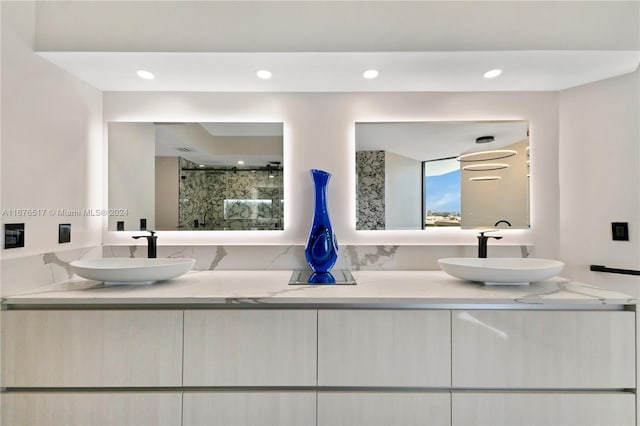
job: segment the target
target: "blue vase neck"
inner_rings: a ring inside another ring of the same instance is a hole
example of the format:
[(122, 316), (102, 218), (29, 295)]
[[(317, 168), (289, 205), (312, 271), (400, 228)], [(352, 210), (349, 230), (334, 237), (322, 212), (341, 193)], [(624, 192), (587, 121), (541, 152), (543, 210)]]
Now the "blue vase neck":
[(314, 181), (315, 187), (315, 217), (320, 213), (327, 215), (327, 202), (326, 193), (328, 184), (331, 174), (325, 171), (320, 170), (316, 169), (311, 170), (312, 177)]

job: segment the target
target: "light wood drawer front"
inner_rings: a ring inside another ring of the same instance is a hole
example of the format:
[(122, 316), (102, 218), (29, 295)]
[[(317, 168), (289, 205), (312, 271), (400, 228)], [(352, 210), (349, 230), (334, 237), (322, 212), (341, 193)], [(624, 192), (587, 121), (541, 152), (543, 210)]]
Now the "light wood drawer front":
[(435, 426), (450, 425), (450, 394), (446, 392), (436, 392), (430, 393), (420, 392), (318, 392), (318, 426)]
[(180, 386), (182, 370), (182, 311), (92, 311), (6, 311), (2, 313), (2, 378), (4, 387), (113, 387), (136, 386), (143, 387), (166, 386)]
[(320, 310), (318, 318), (319, 347), (318, 362), (318, 381), (320, 386), (403, 386), (450, 387), (450, 311), (387, 310)]
[(11, 426), (141, 426), (146, 425), (169, 426), (181, 426), (182, 397), (181, 393), (126, 392), (53, 393), (2, 393), (2, 426)]
[(549, 393), (504, 392), (506, 393), (453, 393), (452, 398), (452, 426), (574, 426), (635, 426), (635, 395), (628, 393)]
[(635, 388), (635, 321), (633, 312), (555, 311), (453, 311), (452, 330), (452, 349), (453, 387), (524, 388)]
[(316, 310), (219, 310), (215, 311), (185, 311), (184, 386), (312, 386), (316, 384), (317, 316)]
[(316, 426), (316, 392), (260, 392), (236, 391), (234, 392), (188, 392), (184, 394), (184, 426)]

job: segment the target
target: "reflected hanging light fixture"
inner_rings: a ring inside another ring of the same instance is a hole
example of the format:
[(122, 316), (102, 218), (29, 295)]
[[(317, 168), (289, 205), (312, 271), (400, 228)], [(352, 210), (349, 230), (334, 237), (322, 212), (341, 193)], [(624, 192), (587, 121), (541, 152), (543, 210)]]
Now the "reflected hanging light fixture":
[(505, 163), (485, 163), (483, 164), (472, 164), (463, 166), (461, 170), (468, 171), (492, 171), (505, 169), (511, 167)]
[(457, 157), (457, 161), (462, 162), (468, 162), (491, 161), (511, 157), (517, 154), (516, 150), (500, 149), (498, 150), (493, 150), (481, 151), (473, 152), (461, 155)]
[(482, 176), (478, 177), (475, 177), (469, 178), (469, 181), (487, 181), (498, 180), (503, 179), (499, 176)]
[(489, 143), (494, 141), (495, 140), (494, 136), (482, 136), (477, 138), (476, 138), (475, 142), (480, 144), (481, 143)]

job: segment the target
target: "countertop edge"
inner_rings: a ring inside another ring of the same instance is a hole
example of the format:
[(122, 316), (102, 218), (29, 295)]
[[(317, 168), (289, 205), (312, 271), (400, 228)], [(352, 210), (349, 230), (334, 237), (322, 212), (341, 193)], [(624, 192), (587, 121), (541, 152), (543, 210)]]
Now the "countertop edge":
[[(480, 309), (496, 308), (509, 309), (616, 309), (635, 310), (638, 299), (628, 295), (559, 277), (526, 286), (486, 286), (453, 278), (440, 271), (354, 271), (358, 284), (353, 286), (302, 285), (288, 286), (288, 278), (293, 271), (194, 271), (180, 278), (147, 286), (105, 286), (98, 282), (75, 278), (20, 294), (6, 296), (1, 299), (2, 309), (116, 309), (120, 307), (126, 309), (217, 308), (402, 308), (445, 309), (449, 308)], [(255, 272), (260, 272), (258, 280)]]

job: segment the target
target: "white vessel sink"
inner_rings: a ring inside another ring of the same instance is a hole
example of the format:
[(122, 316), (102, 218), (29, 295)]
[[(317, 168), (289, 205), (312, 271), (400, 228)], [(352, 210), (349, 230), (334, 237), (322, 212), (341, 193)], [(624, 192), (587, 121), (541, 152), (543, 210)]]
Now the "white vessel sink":
[(156, 281), (168, 280), (182, 275), (190, 271), (195, 263), (195, 259), (177, 258), (102, 258), (98, 259), (83, 259), (69, 262), (75, 273), (84, 278), (103, 282), (108, 285), (143, 284), (150, 284)]
[(441, 269), (450, 275), (465, 280), (481, 282), (487, 285), (527, 285), (532, 282), (542, 281), (558, 275), (564, 267), (564, 263), (556, 260), (533, 258), (447, 258), (438, 260)]

